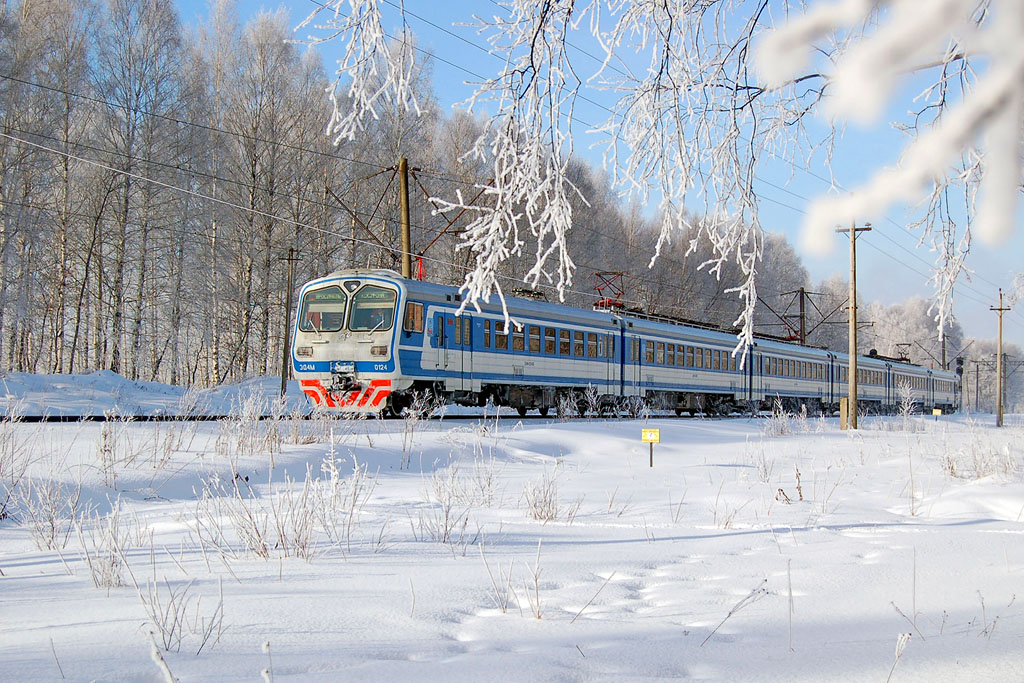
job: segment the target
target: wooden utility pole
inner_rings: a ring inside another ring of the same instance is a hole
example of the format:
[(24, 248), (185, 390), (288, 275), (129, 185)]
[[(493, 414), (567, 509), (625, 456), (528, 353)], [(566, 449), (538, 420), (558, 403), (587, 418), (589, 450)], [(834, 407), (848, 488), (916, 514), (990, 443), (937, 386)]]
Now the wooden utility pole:
[(288, 272), (285, 309), (283, 318), (284, 332), (284, 338), (282, 356), (280, 395), (285, 398), (290, 364), (290, 329), (292, 302), (292, 293), (294, 286), (294, 264), (298, 259), (294, 248), (289, 247), (287, 260), (288, 264)]
[(398, 168), (400, 181), (401, 240), (401, 251), (402, 277), (408, 279), (412, 277), (409, 195), (409, 171), (407, 158), (404, 157), (400, 159)]
[(996, 427), (1003, 427), (1003, 391), (1004, 387), (1003, 374), (1003, 354), (1002, 345), (1003, 313), (1012, 309), (1003, 305), (1003, 296), (1001, 288), (999, 290), (999, 307), (990, 307), (990, 310), (998, 312), (998, 333), (996, 370), (997, 374), (997, 400)]
[(871, 224), (866, 222), (865, 227), (858, 228), (851, 221), (851, 227), (847, 229), (837, 229), (836, 232), (849, 233), (850, 237), (850, 283), (849, 306), (849, 357), (848, 380), (848, 429), (858, 429), (857, 385), (857, 310), (856, 287), (856, 236), (857, 232), (871, 231)]

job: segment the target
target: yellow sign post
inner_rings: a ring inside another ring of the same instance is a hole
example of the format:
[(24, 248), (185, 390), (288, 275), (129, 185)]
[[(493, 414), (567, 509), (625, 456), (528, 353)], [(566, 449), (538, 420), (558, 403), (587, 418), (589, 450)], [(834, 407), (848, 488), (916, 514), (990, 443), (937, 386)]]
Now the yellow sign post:
[(656, 443), (660, 443), (660, 429), (652, 428), (642, 428), (642, 442), (650, 444), (650, 462), (649, 466), (653, 468), (653, 445)]
[(937, 421), (939, 416), (940, 416), (944, 413), (943, 412), (941, 408), (935, 408), (931, 411), (935, 419), (935, 421)]

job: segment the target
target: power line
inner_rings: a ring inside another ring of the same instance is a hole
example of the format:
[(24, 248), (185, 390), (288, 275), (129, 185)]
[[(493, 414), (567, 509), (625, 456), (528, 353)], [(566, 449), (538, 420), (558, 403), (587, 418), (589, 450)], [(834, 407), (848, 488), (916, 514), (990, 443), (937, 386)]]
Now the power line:
[[(114, 109), (119, 109), (129, 113), (140, 114), (180, 125), (191, 127), (234, 137), (247, 141), (280, 146), (290, 150), (312, 154), (352, 164), (362, 165), (381, 171), (387, 170), (391, 167), (377, 163), (293, 144), (280, 140), (272, 140), (239, 131), (233, 131), (207, 124), (181, 119), (171, 116), (150, 111), (141, 107), (134, 107), (77, 92), (23, 79), (10, 74), (0, 74), (0, 78), (32, 87), (80, 99)], [(469, 181), (432, 170), (427, 173), (450, 182), (466, 185), (472, 185), (480, 180)]]
[[(416, 14), (391, 0), (384, 1), (399, 11), (439, 30), (480, 51), (497, 58), (490, 50), (454, 32)], [(924, 259), (917, 252), (898, 242), (892, 237), (886, 233), (879, 232), (884, 239), (919, 261), (930, 269), (936, 267)], [(793, 168), (830, 185), (843, 189), (842, 185), (829, 180), (810, 170), (798, 165), (790, 159), (782, 159)], [(810, 201), (808, 198), (765, 179), (758, 175), (753, 175), (758, 181), (781, 190), (805, 201)], [(977, 303), (986, 304), (987, 300), (972, 298), (963, 293), (962, 289), (969, 289), (975, 292), (978, 297), (985, 297), (985, 294), (966, 283), (960, 283), (961, 296)], [(481, 80), (488, 79), (448, 60), (441, 60), (450, 65)], [(566, 45), (575, 49), (594, 60), (603, 63), (601, 59), (566, 40)], [(602, 104), (583, 96), (577, 94), (576, 96), (614, 115), (613, 110)], [(932, 276), (912, 268), (901, 262), (903, 266), (927, 280)], [(574, 115), (567, 115), (569, 119), (592, 128), (592, 124), (587, 123)], [(888, 216), (884, 219), (904, 233), (904, 228)], [(780, 201), (762, 196), (760, 197), (772, 203), (779, 204), (787, 208), (794, 209)], [(993, 286), (997, 284), (975, 273), (976, 278)], [(609, 63), (609, 67), (624, 76), (629, 76), (625, 72)], [(895, 257), (871, 245), (877, 251), (896, 261)], [(429, 58), (441, 59), (435, 55), (420, 50)], [(494, 6), (504, 9), (501, 5), (493, 0), (489, 0)], [(314, 4), (324, 7), (315, 0), (309, 0)], [(394, 39), (391, 35), (387, 37)]]

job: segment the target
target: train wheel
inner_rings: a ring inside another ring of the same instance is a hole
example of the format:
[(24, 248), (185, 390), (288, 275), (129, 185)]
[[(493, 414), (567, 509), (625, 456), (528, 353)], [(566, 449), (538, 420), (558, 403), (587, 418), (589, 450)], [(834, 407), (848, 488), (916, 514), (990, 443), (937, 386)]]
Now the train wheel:
[(539, 408), (538, 411), (541, 417), (547, 417), (549, 413), (549, 407), (545, 406)]
[(517, 406), (517, 411), (520, 417), (525, 417), (528, 411), (527, 407), (523, 406)]
[(403, 397), (392, 394), (389, 398), (387, 405), (383, 412), (385, 416), (397, 418), (403, 416), (409, 406), (409, 402)]

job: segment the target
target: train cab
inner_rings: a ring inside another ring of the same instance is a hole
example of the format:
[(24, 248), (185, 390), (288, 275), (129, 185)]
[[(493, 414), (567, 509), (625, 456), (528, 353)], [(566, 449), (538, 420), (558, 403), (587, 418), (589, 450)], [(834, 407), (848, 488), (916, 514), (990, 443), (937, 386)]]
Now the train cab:
[(292, 355), (293, 370), (303, 390), (319, 407), (369, 412), (382, 410), (399, 374), (395, 347), (396, 334), (399, 327), (399, 303), (403, 296), (402, 286), (395, 279), (377, 271), (344, 271), (313, 281), (303, 287), (300, 293)]

